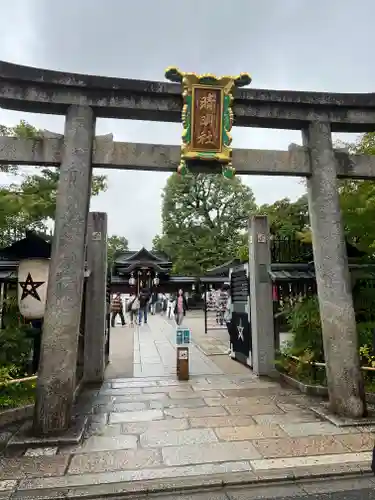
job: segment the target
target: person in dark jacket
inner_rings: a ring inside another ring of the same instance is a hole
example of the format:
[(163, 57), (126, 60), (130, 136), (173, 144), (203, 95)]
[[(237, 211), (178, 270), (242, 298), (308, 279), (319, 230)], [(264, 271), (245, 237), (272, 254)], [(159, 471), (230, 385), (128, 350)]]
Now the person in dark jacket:
[(156, 310), (156, 305), (158, 301), (158, 294), (155, 292), (154, 291), (151, 295), (150, 302), (150, 312), (153, 316), (155, 314)]
[(182, 323), (183, 318), (186, 314), (187, 309), (188, 311), (188, 306), (186, 298), (182, 289), (181, 288), (178, 292), (177, 297), (175, 302), (174, 313), (177, 325), (181, 325)]
[(138, 298), (139, 300), (140, 305), (139, 310), (139, 325), (141, 325), (142, 321), (142, 316), (144, 319), (144, 324), (147, 324), (147, 317), (148, 307), (150, 299), (150, 293), (148, 289), (147, 288), (143, 288), (140, 293)]

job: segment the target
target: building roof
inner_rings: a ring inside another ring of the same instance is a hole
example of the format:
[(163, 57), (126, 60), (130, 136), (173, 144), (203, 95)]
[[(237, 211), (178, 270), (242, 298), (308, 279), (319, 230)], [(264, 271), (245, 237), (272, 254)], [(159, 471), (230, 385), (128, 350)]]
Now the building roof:
[[(314, 266), (311, 262), (310, 264), (271, 264), (271, 269), (269, 273), (272, 281), (276, 282), (307, 281), (315, 280), (315, 271)], [(349, 263), (349, 268), (351, 275), (358, 279), (364, 279), (375, 280), (375, 264), (353, 264)]]
[(132, 250), (128, 250), (118, 255), (115, 259), (115, 265), (117, 266), (123, 264), (129, 265), (131, 263), (135, 261), (137, 262), (141, 261), (154, 262), (160, 264), (172, 264), (168, 256), (162, 252), (154, 251), (150, 251), (143, 247), (137, 251)]
[(310, 270), (271, 270), (269, 274), (273, 282), (288, 281), (286, 282), (294, 281), (308, 281), (315, 280), (315, 272)]
[(125, 263), (116, 265), (116, 272), (121, 273), (128, 273), (132, 272), (137, 269), (145, 267), (153, 269), (159, 273), (170, 273), (171, 264), (167, 263), (166, 264), (153, 261), (139, 260), (129, 261), (127, 265)]
[(5, 259), (9, 259), (18, 260), (28, 258), (50, 258), (51, 252), (51, 243), (47, 242), (44, 238), (35, 233), (36, 232), (27, 232), (26, 237), (13, 243), (13, 244), (4, 248), (0, 249), (0, 255)]
[(240, 259), (236, 258), (228, 261), (220, 265), (210, 269), (205, 273), (205, 276), (219, 276), (224, 274), (228, 276), (229, 276), (229, 269), (237, 266), (241, 263)]

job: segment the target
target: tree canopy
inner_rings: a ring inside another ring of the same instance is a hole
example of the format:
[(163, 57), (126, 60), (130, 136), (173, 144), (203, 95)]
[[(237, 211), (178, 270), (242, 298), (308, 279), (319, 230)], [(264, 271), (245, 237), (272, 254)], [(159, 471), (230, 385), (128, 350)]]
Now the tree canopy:
[[(14, 182), (7, 186), (0, 187), (0, 232), (5, 233), (11, 230), (23, 232), (27, 229), (42, 230), (46, 230), (46, 222), (53, 219), (55, 214), (56, 196), (59, 174), (58, 168), (42, 168), (35, 173), (26, 174), (20, 170), (18, 166), (10, 165), (1, 165), (0, 171), (10, 174), (14, 177)], [(26, 122), (22, 121), (14, 127), (6, 127), (0, 124), (0, 135), (24, 138), (37, 139), (42, 136), (42, 132)], [(106, 176), (93, 176), (92, 185), (92, 192), (93, 196), (106, 189)]]
[(112, 265), (114, 262), (117, 256), (128, 249), (128, 240), (124, 236), (113, 235), (107, 238), (107, 259), (109, 264)]
[(235, 255), (241, 240), (241, 234), (246, 230), (249, 216), (256, 208), (255, 200), (252, 191), (248, 186), (244, 185), (239, 177), (229, 181), (220, 175), (209, 175), (188, 173), (184, 178), (173, 173), (168, 179), (162, 195), (162, 235), (155, 237), (153, 244), (155, 250), (159, 250), (168, 254), (174, 263), (174, 272), (178, 274), (196, 275), (204, 272), (208, 269), (230, 259)]
[(272, 204), (261, 205), (258, 209), (258, 213), (264, 215), (268, 216), (271, 234), (277, 235), (280, 237), (295, 237), (296, 233), (302, 232), (309, 227), (309, 220), (307, 195), (302, 195), (297, 201), (293, 202), (288, 198), (281, 199)]
[[(373, 255), (375, 251), (375, 182), (370, 180), (349, 180), (341, 181), (340, 192), (340, 198), (343, 220), (348, 241), (369, 254)], [(347, 145), (350, 152), (356, 154), (375, 155), (375, 133), (366, 133), (356, 143)]]

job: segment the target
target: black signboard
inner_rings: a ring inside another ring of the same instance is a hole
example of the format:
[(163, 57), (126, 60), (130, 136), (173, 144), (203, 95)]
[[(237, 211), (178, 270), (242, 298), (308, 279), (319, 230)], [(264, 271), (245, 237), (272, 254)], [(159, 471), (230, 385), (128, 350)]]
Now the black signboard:
[(233, 350), (235, 353), (238, 360), (242, 362), (247, 363), (247, 359), (249, 358), (251, 350), (251, 326), (249, 322), (249, 318), (247, 313), (243, 313), (233, 312), (232, 316), (231, 327), (231, 334)]
[(241, 302), (246, 303), (249, 297), (249, 279), (248, 281), (246, 270), (241, 265), (241, 269), (236, 269), (232, 271), (231, 278), (231, 295), (233, 303), (237, 303)]
[(230, 333), (232, 348), (236, 359), (244, 364), (248, 364), (251, 357), (252, 342), (251, 325), (248, 312), (250, 307), (249, 300), (249, 280), (247, 271), (243, 265), (233, 269), (231, 275), (231, 280), (232, 316), (230, 326)]

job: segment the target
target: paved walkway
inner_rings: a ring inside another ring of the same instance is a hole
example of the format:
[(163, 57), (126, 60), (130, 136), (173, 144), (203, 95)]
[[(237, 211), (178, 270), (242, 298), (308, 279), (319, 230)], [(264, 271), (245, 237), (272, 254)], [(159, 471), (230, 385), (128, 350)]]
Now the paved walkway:
[(190, 313), (186, 318), (184, 323), (191, 329), (194, 335), (194, 341), (198, 348), (207, 356), (223, 355), (227, 353), (229, 346), (229, 338), (227, 328), (223, 327), (217, 326), (215, 322), (208, 323), (207, 335), (204, 331), (204, 313), (199, 311)]
[[(193, 344), (190, 349), (191, 367), (191, 379), (186, 382), (177, 381), (175, 372), (174, 327), (161, 317), (151, 317), (148, 325), (134, 331), (134, 378), (107, 379), (99, 390), (85, 390), (75, 411), (89, 415), (89, 425), (82, 445), (66, 447), (20, 450), (14, 455), (6, 451), (0, 461), (0, 497), (8, 496), (17, 488), (17, 496), (56, 496), (56, 490), (62, 495), (101, 495), (157, 488), (163, 489), (235, 481), (253, 481), (326, 473), (368, 470), (373, 442), (372, 429), (364, 427), (337, 427), (321, 420), (310, 409), (311, 399), (269, 380), (258, 380), (248, 369), (241, 375), (227, 374), (214, 363), (215, 355), (206, 356)], [(219, 357), (227, 362), (237, 364), (226, 356)]]
[[(134, 377), (167, 377), (176, 375), (175, 321), (169, 320), (161, 316), (157, 315), (149, 318), (150, 325), (144, 325), (140, 328), (135, 330), (134, 337)], [(190, 373), (192, 376), (197, 375), (211, 375), (224, 373), (213, 362), (198, 349), (193, 343), (190, 347)]]
[(105, 375), (105, 379), (126, 378), (133, 377), (134, 373), (133, 374), (134, 329), (129, 327), (129, 323), (124, 327), (117, 324), (115, 328), (111, 328), (110, 337), (110, 355), (109, 357), (110, 361), (106, 368)]

